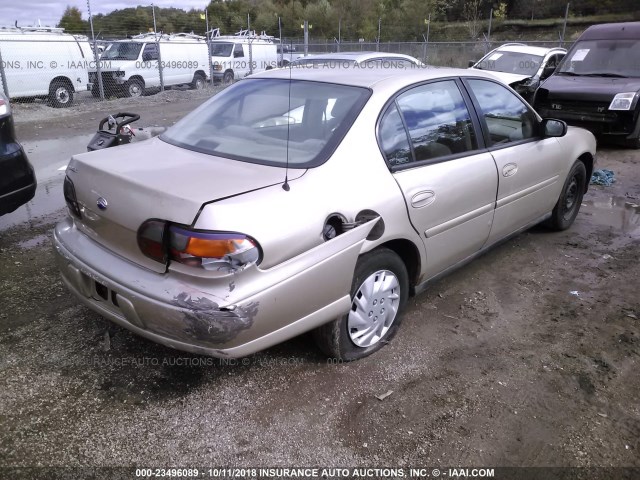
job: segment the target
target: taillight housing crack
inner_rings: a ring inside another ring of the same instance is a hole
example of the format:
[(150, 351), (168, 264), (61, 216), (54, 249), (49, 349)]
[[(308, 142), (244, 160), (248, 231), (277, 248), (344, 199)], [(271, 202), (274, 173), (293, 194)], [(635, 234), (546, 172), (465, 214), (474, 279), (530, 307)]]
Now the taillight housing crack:
[(247, 235), (236, 232), (197, 230), (185, 225), (175, 224), (164, 220), (150, 219), (143, 223), (138, 231), (137, 238), (139, 247), (143, 254), (156, 261), (167, 264), (172, 261), (193, 267), (225, 274), (232, 273), (251, 265), (260, 263), (262, 255), (259, 243)]

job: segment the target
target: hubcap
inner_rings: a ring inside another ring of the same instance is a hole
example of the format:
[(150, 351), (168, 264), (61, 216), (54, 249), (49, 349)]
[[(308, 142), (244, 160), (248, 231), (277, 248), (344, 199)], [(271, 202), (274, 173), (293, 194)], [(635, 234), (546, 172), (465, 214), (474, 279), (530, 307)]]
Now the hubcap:
[(566, 192), (565, 201), (565, 212), (570, 213), (573, 209), (575, 207), (578, 196), (578, 182), (575, 176), (571, 178), (571, 182), (568, 187)]
[(141, 89), (139, 85), (135, 84), (131, 84), (129, 87), (129, 92), (131, 97), (135, 97), (140, 96), (141, 92)]
[(367, 277), (357, 291), (353, 299), (347, 322), (348, 333), (352, 342), (356, 345), (363, 348), (369, 347), (379, 342), (385, 335), (395, 320), (400, 299), (400, 289), (398, 279), (392, 271), (382, 270), (374, 273)]
[(58, 102), (63, 104), (68, 102), (69, 100), (69, 94), (68, 90), (64, 87), (58, 87), (55, 93), (55, 97)]

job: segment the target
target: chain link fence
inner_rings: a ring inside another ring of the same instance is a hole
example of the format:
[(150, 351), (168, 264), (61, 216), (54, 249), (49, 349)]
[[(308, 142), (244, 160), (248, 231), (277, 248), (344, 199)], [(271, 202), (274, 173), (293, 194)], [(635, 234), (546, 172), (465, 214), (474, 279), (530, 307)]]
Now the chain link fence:
[(61, 29), (0, 29), (0, 83), (4, 92), (13, 100), (24, 102), (43, 102), (53, 107), (64, 108), (79, 102), (89, 102), (118, 97), (136, 97), (155, 93), (169, 88), (192, 89), (203, 89), (212, 84), (217, 72), (209, 54), (209, 45), (205, 38), (188, 34), (164, 35), (145, 34), (124, 40), (92, 42), (85, 36), (65, 34)]
[[(469, 60), (478, 60), (490, 51), (506, 43), (526, 43), (527, 45), (551, 48), (560, 46), (567, 49), (571, 46), (572, 42), (546, 41), (532, 41), (524, 42), (520, 40), (516, 42), (507, 41), (443, 42), (343, 42), (339, 44), (335, 42), (313, 43), (308, 46), (309, 55), (318, 54), (344, 52), (373, 52), (396, 53), (410, 55), (420, 60), (427, 65), (463, 68), (468, 67)], [(299, 52), (304, 51), (304, 45), (292, 43), (293, 48)]]
[[(299, 39), (283, 40), (281, 48), (274, 38), (252, 42), (249, 38), (227, 41), (190, 34), (163, 34), (145, 33), (124, 39), (100, 40), (94, 44), (88, 36), (67, 34), (61, 28), (0, 29), (0, 87), (12, 100), (24, 103), (37, 103), (52, 107), (62, 107), (120, 97), (150, 96), (165, 89), (204, 90), (204, 94), (221, 82), (227, 83), (251, 73), (281, 65), (286, 56), (297, 57), (305, 52), (305, 44)], [(491, 50), (505, 43), (513, 43), (506, 40), (492, 41), (485, 36), (482, 40), (470, 41), (380, 42), (362, 41), (311, 40), (306, 46), (309, 55), (340, 52), (369, 51), (408, 54), (428, 65), (466, 68), (471, 60), (478, 60)], [(550, 48), (560, 46), (568, 49), (572, 43), (559, 40), (524, 40), (518, 37), (515, 42)], [(262, 44), (270, 44), (269, 48), (262, 49)], [(221, 61), (220, 54), (230, 62)]]
[[(250, 50), (245, 43), (207, 42), (204, 38), (185, 34), (156, 36), (152, 34), (143, 34), (135, 38), (110, 42), (100, 41), (94, 46), (86, 37), (69, 35), (59, 31), (35, 31), (27, 33), (0, 33), (0, 83), (4, 92), (12, 99), (23, 102), (37, 102), (60, 108), (82, 103), (120, 97), (136, 97), (153, 94), (166, 89), (206, 89), (220, 82), (227, 83), (250, 73), (274, 67), (281, 63), (282, 53), (278, 54), (274, 43), (265, 51), (260, 47), (266, 42), (255, 43)], [(341, 42), (326, 42), (308, 44), (308, 55), (337, 52), (372, 51), (407, 54), (419, 59), (428, 65), (466, 68), (470, 60), (477, 60), (489, 51), (506, 42)], [(557, 47), (560, 42), (534, 41), (527, 44), (545, 47)], [(305, 44), (287, 43), (289, 49), (301, 55)], [(220, 61), (220, 54), (233, 59), (233, 76), (228, 75), (230, 64)]]

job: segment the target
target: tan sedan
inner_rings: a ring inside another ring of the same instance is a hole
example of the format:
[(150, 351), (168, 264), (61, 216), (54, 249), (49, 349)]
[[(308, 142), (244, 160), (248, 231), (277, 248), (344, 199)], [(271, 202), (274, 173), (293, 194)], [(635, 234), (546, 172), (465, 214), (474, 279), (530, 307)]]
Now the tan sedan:
[(427, 287), (429, 282), (471, 259), (502, 240), (544, 220), (553, 229), (568, 229), (577, 215), (595, 160), (595, 139), (590, 133), (555, 120), (542, 120), (515, 92), (481, 71), (420, 68), (413, 70), (364, 69), (276, 70), (248, 78), (224, 90), (159, 137), (145, 142), (74, 156), (68, 166), (64, 189), (70, 215), (55, 228), (55, 248), (64, 283), (83, 303), (114, 322), (146, 338), (177, 349), (221, 357), (243, 357), (313, 329), (319, 347), (330, 356), (348, 361), (364, 357), (385, 345), (397, 331), (407, 298)]

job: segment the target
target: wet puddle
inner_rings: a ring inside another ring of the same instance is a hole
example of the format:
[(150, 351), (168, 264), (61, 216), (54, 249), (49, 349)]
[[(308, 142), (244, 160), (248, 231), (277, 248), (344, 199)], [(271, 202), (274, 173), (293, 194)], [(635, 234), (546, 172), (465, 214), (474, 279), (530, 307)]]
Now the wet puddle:
[(24, 223), (32, 226), (53, 221), (57, 218), (55, 214), (65, 206), (62, 189), (65, 167), (72, 155), (85, 152), (92, 135), (79, 135), (61, 139), (22, 141), (22, 145), (35, 170), (38, 183), (35, 196), (32, 200), (13, 212), (0, 217), (0, 231)]
[(585, 214), (590, 216), (591, 221), (600, 225), (611, 227), (635, 238), (640, 238), (640, 202), (629, 198), (612, 196), (607, 198), (583, 201), (580, 213)]
[(51, 242), (51, 234), (41, 234), (27, 240), (18, 243), (18, 247), (22, 249), (29, 249), (37, 247)]
[(64, 175), (60, 176), (38, 184), (35, 196), (31, 201), (11, 213), (4, 215), (0, 217), (0, 232), (5, 229), (25, 223), (32, 227), (51, 222), (58, 218), (57, 213), (65, 208), (65, 204), (63, 194), (63, 183)]

